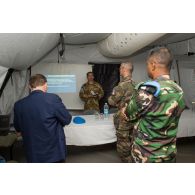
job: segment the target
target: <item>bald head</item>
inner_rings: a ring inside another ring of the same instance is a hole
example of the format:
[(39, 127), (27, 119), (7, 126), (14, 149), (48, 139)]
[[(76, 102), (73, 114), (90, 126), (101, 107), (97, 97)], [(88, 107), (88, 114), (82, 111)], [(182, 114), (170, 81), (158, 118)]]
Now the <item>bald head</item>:
[(120, 68), (120, 75), (124, 77), (128, 76), (132, 76), (133, 68), (133, 64), (130, 62), (122, 62)]

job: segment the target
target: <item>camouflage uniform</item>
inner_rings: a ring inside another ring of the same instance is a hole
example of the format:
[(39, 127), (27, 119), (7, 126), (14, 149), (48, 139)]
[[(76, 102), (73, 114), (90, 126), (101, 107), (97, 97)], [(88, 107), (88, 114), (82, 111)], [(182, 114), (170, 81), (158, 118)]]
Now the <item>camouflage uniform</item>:
[(125, 120), (121, 117), (120, 116), (120, 109), (124, 107), (126, 103), (128, 103), (132, 94), (134, 90), (135, 84), (131, 79), (129, 76), (125, 78), (122, 78), (121, 82), (113, 89), (112, 95), (108, 98), (108, 102), (109, 104), (118, 108), (118, 112), (114, 115), (114, 124), (116, 129), (117, 143), (117, 151), (123, 163), (124, 162), (130, 162), (131, 160), (130, 147), (131, 149), (131, 142), (132, 130), (133, 128), (132, 123)]
[(138, 87), (136, 94), (132, 97), (126, 110), (127, 117), (128, 115), (131, 121), (135, 123), (134, 130), (132, 149), (131, 151), (134, 162), (176, 162), (176, 135), (177, 135), (179, 119), (182, 112), (185, 107), (183, 96), (183, 91), (177, 84), (170, 80), (168, 75), (164, 75), (155, 79), (160, 86), (159, 94), (155, 97), (149, 90)]
[(99, 111), (99, 100), (103, 97), (104, 93), (104, 92), (100, 84), (94, 81), (94, 83), (92, 84), (88, 83), (88, 82), (84, 84), (81, 88), (80, 93), (79, 95), (81, 99), (85, 102), (84, 109), (85, 110), (95, 110)]

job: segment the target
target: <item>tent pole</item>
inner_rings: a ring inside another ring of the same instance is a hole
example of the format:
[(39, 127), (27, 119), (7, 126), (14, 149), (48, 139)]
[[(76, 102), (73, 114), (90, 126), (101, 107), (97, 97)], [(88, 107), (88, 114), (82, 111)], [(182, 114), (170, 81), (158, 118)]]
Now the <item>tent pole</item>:
[(178, 77), (178, 84), (181, 85), (180, 74), (179, 66), (178, 61), (177, 59), (176, 62), (177, 69)]
[(2, 85), (0, 89), (0, 98), (2, 95), (3, 91), (7, 84), (11, 76), (14, 71), (15, 70), (11, 68), (9, 69), (8, 70), (8, 71), (6, 75)]

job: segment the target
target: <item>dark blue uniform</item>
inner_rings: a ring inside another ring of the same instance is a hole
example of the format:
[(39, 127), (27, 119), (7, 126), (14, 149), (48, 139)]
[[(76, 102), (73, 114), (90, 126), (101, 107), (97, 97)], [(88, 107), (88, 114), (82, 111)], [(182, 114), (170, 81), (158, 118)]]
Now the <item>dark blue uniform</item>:
[(19, 101), (15, 103), (14, 110), (14, 126), (17, 131), (21, 131), (23, 138), (25, 151), (28, 162), (55, 162), (65, 160), (66, 154), (66, 147), (65, 136), (63, 127), (71, 122), (72, 117), (69, 113), (59, 97), (55, 94), (45, 93), (39, 90), (34, 90), (30, 95)]

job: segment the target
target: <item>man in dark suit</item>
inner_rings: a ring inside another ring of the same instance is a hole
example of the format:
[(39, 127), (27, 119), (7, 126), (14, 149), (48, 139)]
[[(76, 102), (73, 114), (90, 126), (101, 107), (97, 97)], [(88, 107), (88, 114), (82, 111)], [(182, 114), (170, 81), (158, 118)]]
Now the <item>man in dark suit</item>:
[(15, 103), (14, 110), (14, 126), (17, 132), (21, 132), (23, 139), (26, 157), (28, 162), (40, 162), (38, 163), (47, 162), (47, 163), (54, 162), (64, 162), (66, 157), (66, 144), (64, 131), (63, 127), (71, 122), (72, 117), (67, 110), (59, 96), (53, 94), (47, 93), (47, 81), (46, 77), (40, 74), (36, 74), (30, 78), (29, 82), (29, 86), (31, 90), (30, 95)]

